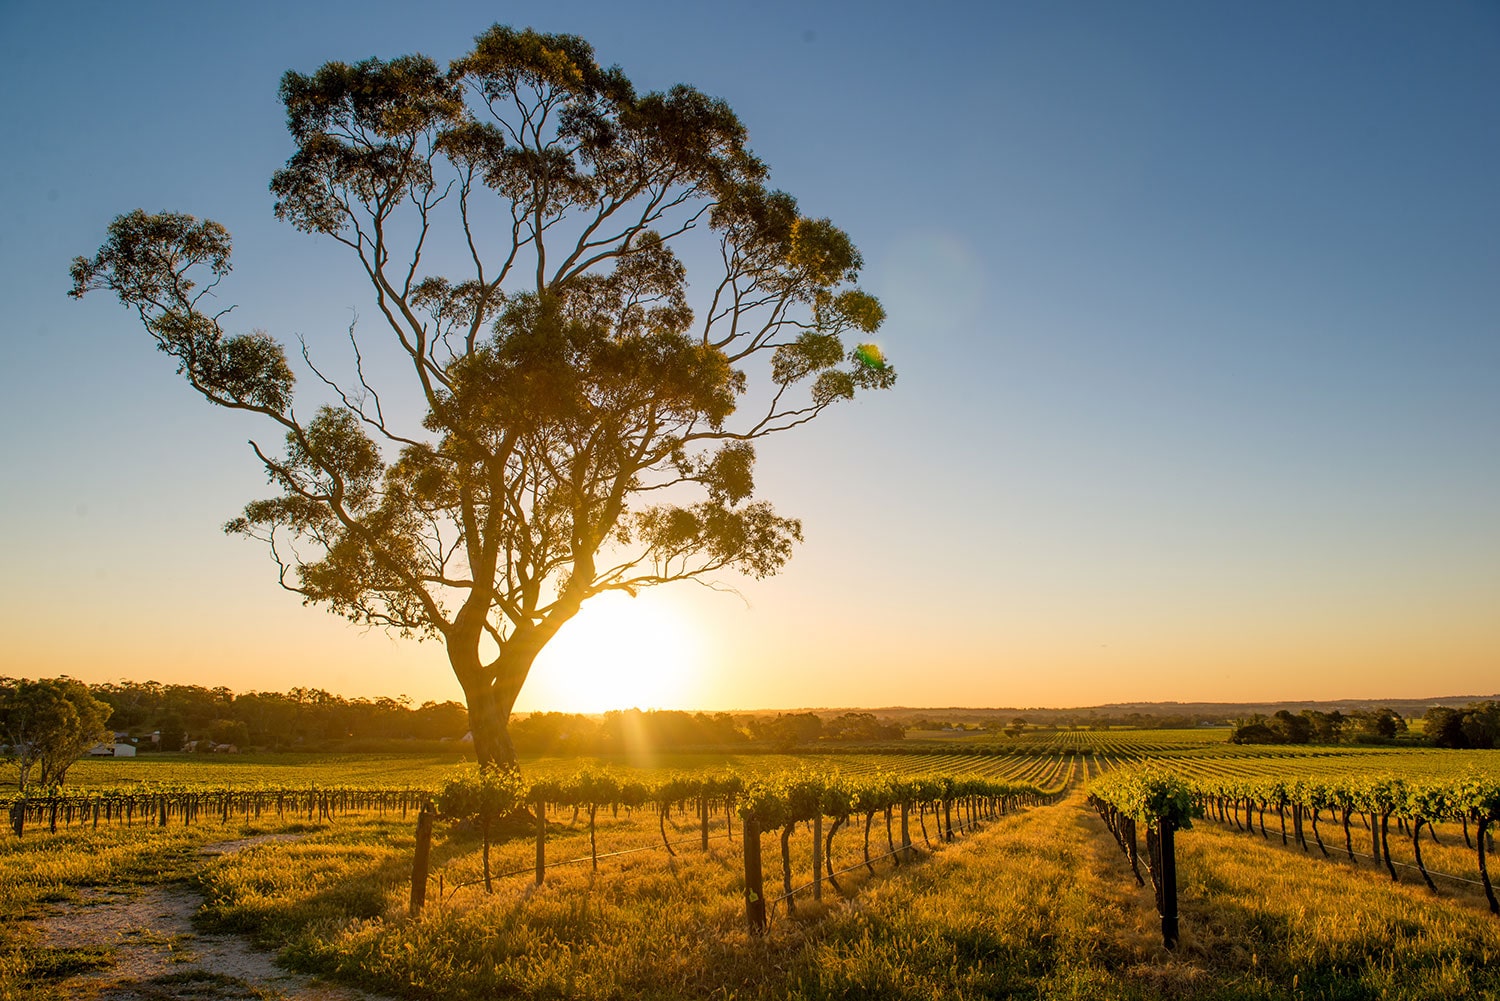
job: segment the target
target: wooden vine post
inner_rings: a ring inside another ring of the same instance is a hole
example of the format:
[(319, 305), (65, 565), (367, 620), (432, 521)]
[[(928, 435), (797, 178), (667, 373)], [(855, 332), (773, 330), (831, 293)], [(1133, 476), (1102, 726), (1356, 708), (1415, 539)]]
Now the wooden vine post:
[(1495, 915), (1500, 916), (1500, 905), (1497, 901), (1489, 876), (1486, 859), (1486, 837), (1491, 822), (1489, 818), (1482, 816), (1478, 818), (1478, 829), (1476, 841), (1478, 860), (1478, 867), (1484, 892), (1490, 912)]
[(821, 901), (822, 897), (823, 867), (823, 814), (819, 813), (813, 817), (813, 901)]
[(598, 873), (598, 853), (596, 837), (596, 820), (597, 804), (591, 802), (588, 807), (590, 849), (593, 872)]
[(1164, 947), (1170, 950), (1175, 949), (1179, 941), (1179, 925), (1175, 855), (1175, 823), (1170, 817), (1160, 817), (1158, 821), (1159, 829), (1159, 845), (1161, 869), (1159, 888), (1159, 909)]
[(538, 887), (543, 884), (545, 877), (546, 810), (544, 801), (540, 797), (535, 801), (536, 820), (537, 824), (535, 846), (535, 883)]
[(909, 827), (909, 801), (903, 800), (900, 805), (900, 824), (902, 851), (902, 857), (904, 861), (910, 861), (913, 853)]
[(424, 805), (418, 816), (410, 905), (410, 914), (414, 917), (420, 913), (425, 901), (425, 893), (428, 873), (433, 822), (434, 815), (429, 805)]
[(751, 934), (763, 934), (766, 927), (766, 915), (761, 856), (760, 823), (753, 813), (743, 819), (742, 835), (744, 850), (746, 916)]

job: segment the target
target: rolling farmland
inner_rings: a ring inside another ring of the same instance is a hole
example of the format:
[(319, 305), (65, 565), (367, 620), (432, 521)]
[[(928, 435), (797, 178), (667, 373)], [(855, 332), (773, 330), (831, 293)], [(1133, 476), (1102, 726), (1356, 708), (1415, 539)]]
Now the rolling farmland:
[[(1397, 747), (1243, 747), (1224, 743), (1222, 731), (1071, 731), (1027, 733), (1010, 740), (922, 742), (810, 754), (691, 753), (605, 760), (531, 759), (519, 796), (545, 826), (505, 824), (489, 833), (455, 808), (435, 819), (420, 911), (411, 902), (420, 805), (460, 775), (458, 755), (192, 757), (80, 762), (53, 819), (44, 801), (4, 805), (27, 811), (24, 835), (0, 840), (5, 906), (26, 919), (1, 926), (5, 996), (36, 1001), (119, 987), (117, 971), (140, 961), (142, 947), (118, 942), (71, 946), (48, 937), (47, 925), (86, 909), (102, 888), (189, 884), (200, 896), (192, 934), (254, 937), (295, 968), (387, 995), (419, 997), (829, 997), (1030, 996), (1116, 997), (1491, 997), (1500, 986), (1489, 960), (1500, 955), (1500, 920), (1490, 915), (1475, 862), (1488, 800), (1423, 795), (1500, 775), (1497, 752)], [(1178, 782), (1194, 802), (1174, 845), (1179, 938), (1163, 949), (1159, 841), (1141, 809), (1138, 855), (1084, 801), (1095, 785), (1105, 793), (1144, 768)], [(1335, 792), (1395, 776), (1405, 799), (1359, 800), (1342, 813)], [(759, 830), (755, 884), (745, 846), (749, 823)], [(207, 859), (199, 853), (224, 842), (251, 846)], [(750, 900), (758, 897), (765, 919), (756, 926)]]

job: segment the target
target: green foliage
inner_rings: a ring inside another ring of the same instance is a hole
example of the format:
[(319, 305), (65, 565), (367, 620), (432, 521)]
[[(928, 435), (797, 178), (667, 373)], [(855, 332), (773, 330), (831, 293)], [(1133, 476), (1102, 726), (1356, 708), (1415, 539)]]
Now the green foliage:
[(0, 737), (18, 768), (17, 786), (24, 793), (34, 789), (48, 789), (62, 784), (71, 765), (92, 747), (102, 742), (113, 740), (113, 734), (104, 727), (111, 714), (110, 706), (94, 698), (84, 684), (67, 677), (36, 680), (0, 678)]
[[(200, 312), (197, 306), (230, 271), (231, 240), (226, 229), (214, 222), (174, 213), (150, 215), (138, 209), (112, 221), (106, 241), (93, 258), (76, 257), (71, 268), (73, 298), (97, 289), (112, 292), (137, 313), (159, 349), (177, 359), (179, 371), (197, 391), (219, 405), (281, 413), (289, 407), (294, 378), (280, 346), (262, 331), (227, 337), (214, 317)], [(201, 290), (193, 275), (205, 270), (207, 283)]]
[(295, 688), (286, 692), (233, 692), (223, 687), (122, 681), (89, 685), (91, 695), (112, 707), (111, 725), (140, 738), (142, 750), (152, 749), (147, 735), (160, 730), (160, 751), (179, 751), (185, 739), (205, 739), (237, 745), (242, 752), (250, 747), (308, 750), (360, 741), (370, 750), (370, 742), (387, 741), (399, 748), (402, 742), (456, 740), (467, 730), (466, 712), (461, 704), (428, 702), (416, 707), (406, 698), (347, 699), (319, 689)]
[[(353, 254), (369, 281), (383, 335), (403, 356), (420, 417), (399, 428), (358, 361), (343, 383), (314, 368), (339, 401), (305, 416), (292, 412), (292, 374), (281, 345), (262, 332), (229, 335), (203, 298), (230, 272), (230, 236), (221, 225), (174, 213), (121, 215), (96, 256), (74, 261), (72, 295), (105, 289), (129, 306), (197, 392), (213, 404), (261, 413), (286, 437), (282, 456), (255, 452), (280, 495), (250, 503), (225, 528), (268, 545), (282, 586), (355, 622), (442, 642), (468, 701), (480, 761), (515, 764), (505, 725), (537, 654), (590, 597), (730, 572), (765, 578), (782, 570), (802, 536), (800, 523), (754, 497), (754, 440), (802, 426), (842, 399), (894, 385), (895, 371), (874, 343), (847, 343), (874, 333), (885, 319), (879, 302), (856, 285), (864, 261), (848, 235), (829, 220), (803, 215), (791, 195), (767, 188), (767, 167), (748, 149), (746, 128), (726, 103), (684, 85), (642, 95), (618, 67), (602, 68), (584, 39), (494, 25), (448, 68), (420, 53), (285, 74), (280, 91), (295, 152), (271, 180), (276, 216)], [(719, 268), (692, 304), (680, 246), (701, 240), (690, 258)], [(440, 260), (459, 269), (451, 275), (430, 271)]]
[(1500, 702), (1492, 700), (1472, 703), (1461, 709), (1434, 707), (1428, 710), (1423, 721), (1424, 734), (1428, 741), (1436, 746), (1451, 748), (1493, 748), (1500, 745)]
[(477, 820), (486, 830), (526, 804), (528, 790), (518, 771), (494, 767), (465, 766), (443, 783), (437, 797), (439, 813), (448, 820)]
[(1125, 815), (1150, 825), (1167, 824), (1176, 829), (1192, 828), (1192, 820), (1204, 814), (1195, 796), (1193, 787), (1185, 780), (1157, 766), (1140, 766), (1110, 772), (1090, 785), (1092, 795)]
[[(1434, 778), (1411, 779), (1396, 775), (1353, 775), (1312, 780), (1298, 779), (1288, 782), (1279, 779), (1239, 780), (1234, 782), (1206, 779), (1182, 780), (1197, 798), (1250, 798), (1273, 805), (1296, 805), (1320, 809), (1335, 807), (1431, 822), (1463, 820), (1500, 819), (1495, 812), (1500, 803), (1500, 782), (1489, 772), (1469, 771), (1446, 779)], [(1099, 781), (1105, 784), (1119, 773), (1112, 773)]]
[(856, 814), (869, 814), (902, 804), (949, 802), (963, 797), (1031, 803), (1043, 802), (1048, 794), (1032, 783), (1002, 781), (972, 775), (879, 773), (855, 776), (824, 772), (792, 771), (758, 776), (747, 784), (737, 808), (742, 817), (758, 819), (764, 831), (811, 819), (819, 815), (841, 818)]

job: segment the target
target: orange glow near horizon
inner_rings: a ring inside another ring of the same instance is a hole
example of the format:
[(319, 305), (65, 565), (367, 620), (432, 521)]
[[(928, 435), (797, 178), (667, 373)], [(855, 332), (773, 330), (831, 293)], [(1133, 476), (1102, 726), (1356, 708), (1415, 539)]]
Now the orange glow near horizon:
[[(1023, 588), (956, 605), (949, 620), (904, 615), (901, 596), (840, 579), (840, 569), (811, 555), (783, 578), (746, 584), (743, 598), (686, 586), (592, 599), (541, 654), (515, 708), (520, 712), (666, 708), (708, 711), (885, 707), (1075, 707), (1134, 701), (1233, 702), (1400, 698), (1493, 694), (1500, 630), (1473, 605), (1413, 601), (1407, 616), (1375, 601), (1344, 608), (1261, 607), (1253, 618), (1240, 612), (1243, 602), (1162, 598), (1127, 609), (1075, 599), (1065, 613)], [(404, 641), (307, 607), (266, 585), (258, 554), (226, 544), (204, 563), (204, 575), (161, 590), (153, 616), (137, 615), (127, 606), (104, 602), (78, 623), (63, 602), (44, 606), (25, 628), (10, 630), (0, 674), (25, 677), (69, 675), (90, 683), (124, 680), (227, 687), (237, 693), (313, 686), (351, 698), (408, 695), (416, 702), (464, 699), (440, 643)], [(19, 604), (19, 580), (0, 583)], [(199, 586), (215, 570), (218, 587)]]

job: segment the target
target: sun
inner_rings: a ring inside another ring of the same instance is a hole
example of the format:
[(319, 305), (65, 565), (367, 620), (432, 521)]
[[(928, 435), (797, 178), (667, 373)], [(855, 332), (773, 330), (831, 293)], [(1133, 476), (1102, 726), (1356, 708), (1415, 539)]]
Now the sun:
[(555, 711), (589, 713), (631, 708), (687, 708), (697, 695), (701, 651), (698, 634), (690, 620), (666, 595), (647, 591), (634, 598), (618, 593), (606, 593), (589, 600), (538, 656), (516, 707), (521, 711)]

